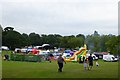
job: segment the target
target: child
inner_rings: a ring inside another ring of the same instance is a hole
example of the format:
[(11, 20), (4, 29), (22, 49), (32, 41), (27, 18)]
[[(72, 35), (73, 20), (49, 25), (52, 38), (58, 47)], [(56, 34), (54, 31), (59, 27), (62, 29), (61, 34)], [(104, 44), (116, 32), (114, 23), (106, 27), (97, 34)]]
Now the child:
[(84, 70), (86, 70), (87, 66), (87, 59), (85, 59), (83, 64), (84, 66)]
[(96, 61), (96, 66), (99, 66), (99, 64), (97, 60)]

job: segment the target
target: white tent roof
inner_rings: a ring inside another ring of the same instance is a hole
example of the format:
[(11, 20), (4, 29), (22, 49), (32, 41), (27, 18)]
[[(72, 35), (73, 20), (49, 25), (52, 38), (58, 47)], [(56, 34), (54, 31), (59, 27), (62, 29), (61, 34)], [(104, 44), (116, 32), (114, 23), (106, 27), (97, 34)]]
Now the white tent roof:
[(42, 46), (44, 47), (45, 46), (51, 46), (48, 44), (43, 44)]
[(1, 46), (1, 49), (8, 50), (10, 49), (6, 46)]

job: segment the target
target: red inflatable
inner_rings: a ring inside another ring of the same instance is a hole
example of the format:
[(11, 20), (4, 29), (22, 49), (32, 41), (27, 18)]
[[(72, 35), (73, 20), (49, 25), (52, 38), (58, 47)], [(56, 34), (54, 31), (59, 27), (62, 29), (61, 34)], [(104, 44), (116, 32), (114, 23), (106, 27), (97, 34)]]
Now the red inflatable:
[(37, 54), (39, 51), (37, 49), (33, 48), (32, 51), (33, 54)]

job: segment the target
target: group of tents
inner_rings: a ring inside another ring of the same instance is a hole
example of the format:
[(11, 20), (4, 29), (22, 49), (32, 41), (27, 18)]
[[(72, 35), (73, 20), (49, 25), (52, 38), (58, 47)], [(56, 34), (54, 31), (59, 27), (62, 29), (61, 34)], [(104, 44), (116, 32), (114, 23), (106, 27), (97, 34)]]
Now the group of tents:
[[(51, 45), (47, 44), (43, 44), (42, 46), (30, 47), (20, 48), (22, 49), (18, 48), (15, 48), (15, 51), (13, 52), (18, 53), (22, 53), (27, 54), (32, 53), (34, 55), (45, 55), (48, 54), (46, 55), (50, 54), (50, 51), (48, 50), (43, 50), (45, 51), (41, 50), (45, 47), (49, 48), (48, 47)], [(64, 51), (63, 56), (64, 57), (66, 57), (66, 61), (74, 61), (72, 60), (77, 61), (79, 57), (79, 59), (83, 57), (81, 56), (86, 56), (90, 55), (86, 52), (87, 50), (87, 49), (85, 46), (80, 48), (85, 48), (85, 49), (77, 51), (67, 50)], [(110, 54), (106, 52), (101, 52), (103, 53), (93, 53), (92, 55), (94, 59), (103, 59), (105, 61), (118, 61), (118, 58), (113, 55)], [(8, 50), (10, 49), (6, 46), (1, 46), (0, 49), (3, 50)], [(57, 52), (51, 53), (53, 57), (54, 55), (55, 57), (60, 55), (58, 55), (58, 52)]]

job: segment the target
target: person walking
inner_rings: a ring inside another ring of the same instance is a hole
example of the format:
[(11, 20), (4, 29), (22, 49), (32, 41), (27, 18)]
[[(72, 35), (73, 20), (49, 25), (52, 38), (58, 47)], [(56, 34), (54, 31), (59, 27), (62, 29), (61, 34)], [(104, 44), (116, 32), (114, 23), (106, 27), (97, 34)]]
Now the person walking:
[(89, 65), (88, 70), (91, 70), (93, 65), (93, 58), (91, 53), (90, 56), (88, 58)]
[(83, 66), (84, 64), (84, 70), (86, 70), (87, 66), (87, 59), (84, 59)]
[(58, 72), (62, 72), (63, 64), (64, 61), (66, 65), (66, 62), (65, 61), (62, 57), (62, 54), (60, 54), (57, 60), (58, 65), (59, 69), (58, 67)]

